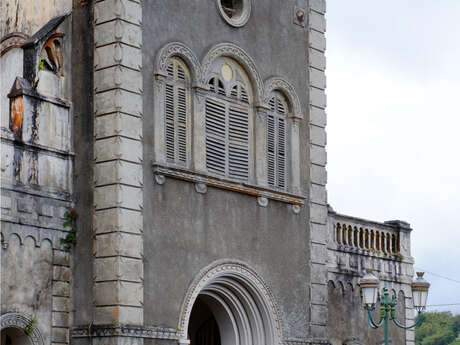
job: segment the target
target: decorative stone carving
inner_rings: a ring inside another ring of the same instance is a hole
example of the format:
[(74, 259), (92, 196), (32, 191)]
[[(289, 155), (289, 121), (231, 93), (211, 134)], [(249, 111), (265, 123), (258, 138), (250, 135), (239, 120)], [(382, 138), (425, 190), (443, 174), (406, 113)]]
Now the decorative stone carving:
[[(28, 325), (32, 322), (29, 318), (19, 313), (10, 312), (12, 313), (6, 313), (0, 316), (0, 330), (8, 328), (16, 328), (21, 330), (25, 330)], [(44, 342), (40, 332), (36, 326), (34, 326), (32, 331), (29, 336), (31, 340), (33, 345), (44, 345)]]
[(197, 193), (203, 194), (207, 193), (207, 185), (203, 183), (195, 183), (195, 189)]
[(303, 118), (303, 114), (301, 106), (300, 101), (294, 88), (288, 81), (280, 77), (272, 77), (265, 81), (265, 85), (263, 102), (268, 106), (270, 95), (273, 91), (279, 91), (285, 95), (288, 99), (291, 107), (292, 107), (291, 111), (294, 118)]
[(120, 336), (141, 338), (160, 339), (178, 339), (179, 335), (178, 331), (170, 328), (158, 327), (127, 326), (120, 327), (100, 326), (95, 326), (91, 327), (80, 327), (72, 329), (70, 334), (72, 338), (101, 337), (107, 337)]
[(154, 175), (155, 177), (155, 182), (159, 185), (163, 185), (165, 183), (165, 179), (166, 180), (164, 175), (160, 174), (156, 174)]
[(220, 43), (211, 48), (202, 61), (202, 67), (201, 82), (204, 86), (205, 84), (213, 61), (219, 57), (223, 56), (232, 58), (242, 65), (242, 66), (246, 71), (253, 85), (254, 90), (255, 102), (256, 104), (260, 103), (263, 98), (262, 95), (264, 89), (263, 86), (263, 82), (252, 58), (241, 48), (231, 43)]
[(259, 197), (258, 196), (257, 201), (259, 205), (259, 206), (263, 207), (267, 207), (268, 205), (268, 199), (264, 197)]
[(168, 63), (170, 57), (177, 56), (183, 59), (188, 66), (191, 72), (193, 84), (199, 86), (200, 79), (201, 73), (201, 67), (199, 61), (195, 55), (192, 50), (185, 45), (179, 42), (172, 42), (167, 44), (162, 48), (160, 50), (155, 60), (155, 74), (161, 74), (165, 75), (168, 73), (166, 71)]
[(299, 214), (301, 209), (299, 205), (291, 205), (292, 210), (294, 214)]

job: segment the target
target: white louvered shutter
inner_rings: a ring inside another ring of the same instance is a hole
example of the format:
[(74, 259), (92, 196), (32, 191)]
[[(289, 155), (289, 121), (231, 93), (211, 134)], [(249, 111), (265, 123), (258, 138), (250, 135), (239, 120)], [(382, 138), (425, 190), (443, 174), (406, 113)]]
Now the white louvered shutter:
[(270, 111), (267, 118), (267, 157), (268, 179), (268, 185), (285, 190), (287, 186), (287, 138), (286, 107), (279, 97), (275, 96), (269, 100)]
[(249, 134), (249, 127), (248, 108), (237, 106), (232, 104), (228, 108), (228, 123), (229, 135), (228, 139), (229, 144), (228, 151), (229, 155), (228, 159), (229, 163), (229, 172), (228, 170), (229, 177), (246, 180), (248, 179), (249, 167), (249, 142), (248, 138)]
[(215, 99), (207, 98), (206, 101), (205, 117), (206, 123), (206, 163), (208, 171), (214, 173), (221, 175), (226, 175), (226, 142), (227, 144), (226, 135), (226, 105), (225, 103)]
[(174, 86), (172, 85), (166, 84), (165, 89), (165, 118), (166, 154), (167, 160), (174, 162), (175, 160), (175, 125), (174, 102)]
[(206, 101), (206, 152), (207, 168), (209, 172), (235, 179), (247, 181), (249, 177), (249, 102), (248, 93), (241, 84), (237, 83), (229, 88), (229, 95), (227, 96), (223, 82), (218, 77), (213, 77), (209, 81), (210, 90), (215, 93), (215, 97), (209, 97)]
[(187, 165), (187, 130), (189, 114), (189, 107), (188, 94), (186, 86), (187, 77), (184, 68), (176, 60), (172, 60), (167, 69), (168, 78), (165, 87), (165, 102), (164, 106), (165, 112), (165, 137), (166, 157), (168, 162), (183, 165)]

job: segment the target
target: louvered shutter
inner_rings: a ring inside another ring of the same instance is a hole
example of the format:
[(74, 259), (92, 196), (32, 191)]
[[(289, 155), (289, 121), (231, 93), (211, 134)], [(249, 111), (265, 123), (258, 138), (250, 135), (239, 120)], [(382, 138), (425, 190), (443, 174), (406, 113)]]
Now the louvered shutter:
[(233, 104), (228, 107), (229, 143), (228, 151), (229, 177), (247, 180), (248, 179), (249, 165), (249, 149), (248, 144), (249, 128), (248, 109), (244, 107), (239, 107)]
[(285, 189), (286, 185), (286, 126), (286, 121), (284, 117), (280, 117), (278, 120), (278, 133), (277, 167), (277, 175), (278, 173), (277, 179), (278, 187), (284, 189)]
[(173, 162), (175, 161), (175, 122), (174, 99), (174, 86), (172, 85), (166, 84), (165, 91), (165, 117), (166, 153), (167, 160)]
[(168, 65), (167, 70), (168, 79), (165, 86), (165, 102), (164, 106), (165, 114), (165, 136), (166, 158), (168, 162), (184, 165), (187, 163), (187, 138), (188, 114), (189, 110), (187, 90), (185, 86), (186, 78), (186, 72), (177, 61), (173, 61)]
[(211, 98), (207, 98), (205, 107), (206, 135), (206, 163), (208, 171), (214, 173), (221, 175), (226, 175), (226, 126), (226, 103)]
[(276, 138), (275, 129), (275, 117), (272, 115), (268, 115), (267, 120), (267, 152), (268, 174), (268, 182), (270, 186), (275, 186), (276, 184), (275, 172), (276, 160), (276, 156), (275, 152), (276, 148), (275, 142)]
[(186, 89), (177, 85), (176, 89), (177, 93), (177, 129), (176, 133), (177, 151), (177, 158), (180, 163), (186, 164), (187, 160), (187, 100)]
[(267, 151), (268, 185), (285, 190), (287, 186), (287, 138), (286, 107), (279, 97), (275, 96), (269, 100), (270, 111), (267, 117)]

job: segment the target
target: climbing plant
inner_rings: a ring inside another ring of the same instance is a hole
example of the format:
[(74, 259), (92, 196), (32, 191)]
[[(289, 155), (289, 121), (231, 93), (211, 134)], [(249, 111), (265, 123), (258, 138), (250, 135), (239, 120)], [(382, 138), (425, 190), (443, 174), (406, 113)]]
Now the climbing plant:
[(60, 241), (66, 250), (70, 250), (71, 246), (76, 244), (76, 231), (77, 233), (76, 224), (77, 214), (75, 209), (71, 208), (69, 208), (64, 214), (64, 218), (63, 227), (69, 229), (70, 229), (65, 238), (62, 238)]

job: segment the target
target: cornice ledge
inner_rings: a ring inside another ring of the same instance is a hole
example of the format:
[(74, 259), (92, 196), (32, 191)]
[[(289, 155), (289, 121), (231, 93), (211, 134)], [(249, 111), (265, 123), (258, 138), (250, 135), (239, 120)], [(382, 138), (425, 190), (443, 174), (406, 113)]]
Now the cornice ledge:
[(219, 188), (257, 197), (264, 197), (268, 199), (279, 201), (290, 204), (301, 206), (305, 204), (306, 197), (302, 195), (288, 193), (275, 190), (264, 187), (223, 179), (216, 177), (202, 174), (181, 168), (166, 166), (154, 163), (153, 166), (153, 171), (155, 175), (161, 175), (185, 181), (196, 183), (201, 183), (211, 187)]

